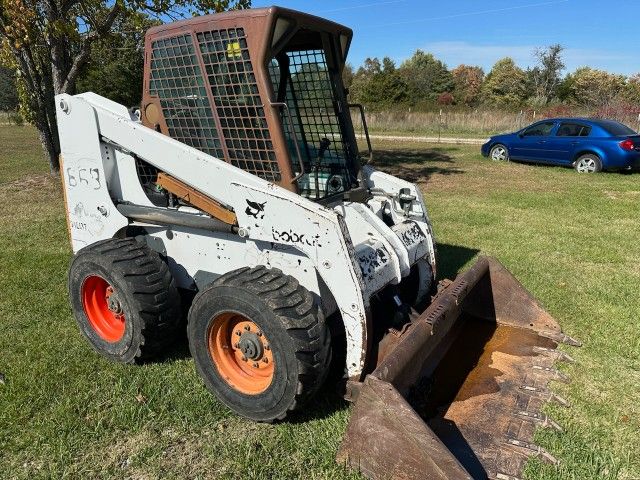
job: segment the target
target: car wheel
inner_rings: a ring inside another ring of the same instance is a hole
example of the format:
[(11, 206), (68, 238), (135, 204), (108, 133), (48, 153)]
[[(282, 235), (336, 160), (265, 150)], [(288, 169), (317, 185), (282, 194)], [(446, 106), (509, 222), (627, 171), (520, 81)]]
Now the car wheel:
[(491, 148), (489, 156), (492, 160), (497, 161), (509, 161), (509, 154), (507, 149), (504, 145), (500, 144), (496, 144)]
[(579, 173), (596, 173), (602, 171), (602, 163), (600, 159), (597, 155), (593, 154), (586, 154), (581, 156), (575, 161), (574, 166), (575, 170)]

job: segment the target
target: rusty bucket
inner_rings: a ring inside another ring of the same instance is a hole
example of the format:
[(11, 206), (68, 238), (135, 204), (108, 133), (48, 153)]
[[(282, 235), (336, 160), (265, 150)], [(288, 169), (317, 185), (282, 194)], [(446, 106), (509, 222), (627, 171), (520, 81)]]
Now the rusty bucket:
[(579, 342), (563, 334), (558, 324), (520, 283), (495, 258), (483, 257), (470, 269), (442, 288), (428, 308), (402, 331), (386, 335), (383, 351), (388, 352), (363, 382), (351, 385), (356, 402), (347, 431), (336, 457), (372, 479), (484, 479), (519, 480), (527, 458), (534, 456), (555, 464), (555, 458), (532, 441), (537, 426), (560, 427), (542, 413), (541, 408), (546, 401), (567, 402), (548, 389), (550, 380), (566, 382), (568, 378), (553, 366), (559, 360), (571, 361), (570, 357), (556, 348), (560, 342), (578, 346)]

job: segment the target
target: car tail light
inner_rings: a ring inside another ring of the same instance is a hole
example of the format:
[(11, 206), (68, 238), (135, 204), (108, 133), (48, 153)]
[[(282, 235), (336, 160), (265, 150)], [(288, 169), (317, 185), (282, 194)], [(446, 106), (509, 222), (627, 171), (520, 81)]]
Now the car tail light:
[(635, 146), (633, 140), (629, 139), (627, 139), (619, 143), (620, 147), (624, 150), (625, 150), (629, 151), (634, 150)]

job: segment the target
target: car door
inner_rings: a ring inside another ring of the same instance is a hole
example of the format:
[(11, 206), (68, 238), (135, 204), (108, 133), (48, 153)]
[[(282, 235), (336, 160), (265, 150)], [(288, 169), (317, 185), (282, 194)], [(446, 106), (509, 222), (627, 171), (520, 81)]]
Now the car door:
[(550, 159), (550, 163), (565, 165), (571, 164), (576, 150), (590, 133), (591, 127), (582, 123), (571, 121), (565, 121), (560, 123), (554, 135), (550, 136), (547, 140), (547, 151)]
[(516, 159), (540, 162), (544, 162), (548, 161), (547, 142), (555, 127), (557, 122), (549, 120), (536, 123), (526, 128), (519, 133), (511, 148), (511, 157)]

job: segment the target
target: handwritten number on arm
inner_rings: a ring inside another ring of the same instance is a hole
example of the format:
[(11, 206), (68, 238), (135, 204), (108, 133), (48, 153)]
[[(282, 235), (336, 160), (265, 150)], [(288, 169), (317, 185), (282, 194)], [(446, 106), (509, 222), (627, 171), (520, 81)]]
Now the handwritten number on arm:
[[(66, 170), (67, 174), (67, 179), (69, 187), (77, 187), (80, 183), (91, 187), (95, 190), (99, 190), (101, 187), (101, 183), (100, 172), (98, 168), (81, 168), (76, 170), (72, 167), (68, 167)], [(88, 169), (90, 178), (87, 178), (86, 173)]]
[(67, 170), (68, 183), (70, 187), (74, 187), (77, 186), (78, 183), (76, 178), (71, 171), (73, 167), (69, 167), (65, 170)]
[(94, 182), (94, 184), (93, 189), (96, 190), (100, 189), (101, 185), (100, 176), (98, 168), (91, 168), (90, 171), (91, 176)]

